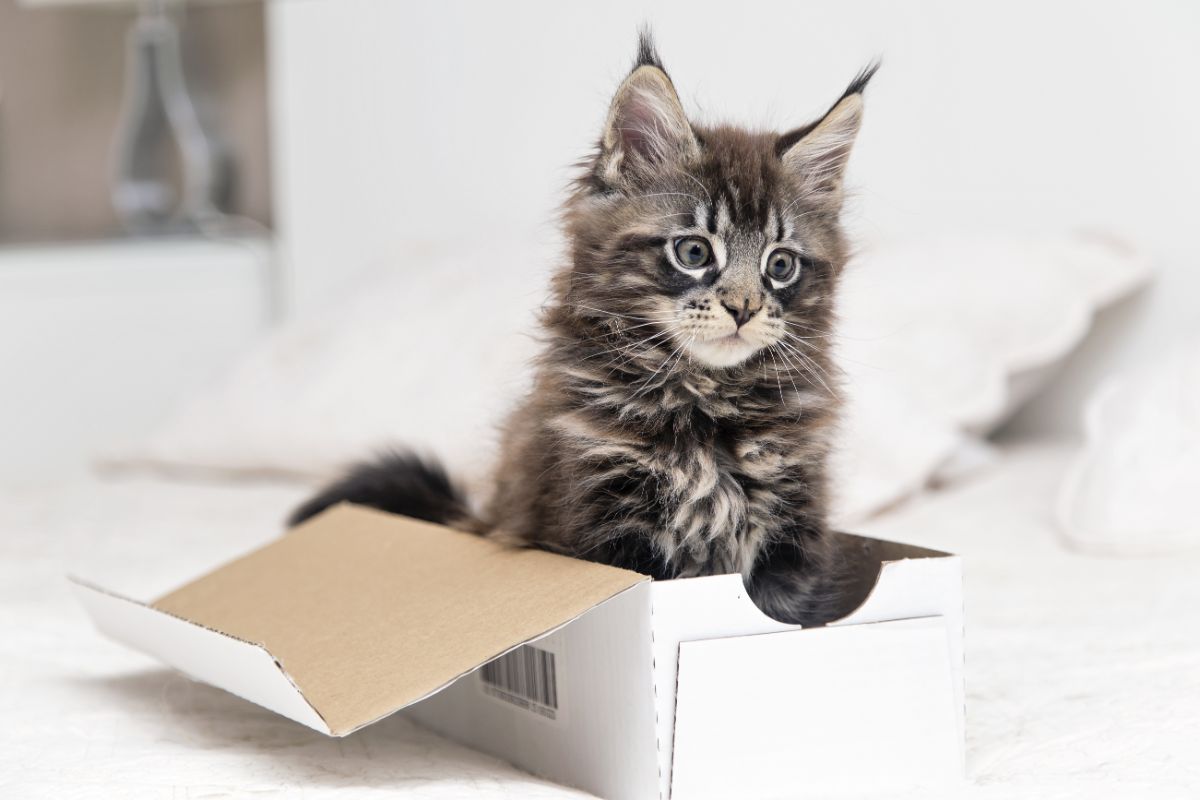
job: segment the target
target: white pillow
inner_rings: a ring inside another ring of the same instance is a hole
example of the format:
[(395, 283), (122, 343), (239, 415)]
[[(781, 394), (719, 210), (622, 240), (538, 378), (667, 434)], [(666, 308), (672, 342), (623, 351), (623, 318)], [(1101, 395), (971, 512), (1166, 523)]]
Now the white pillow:
[(528, 362), (537, 351), (536, 313), (545, 296), (546, 271), (555, 254), (551, 245), (495, 240), (421, 255), (419, 264), (363, 278), (323, 311), (285, 325), (248, 354), (227, 377), (181, 406), (147, 441), (105, 460), (105, 466), (153, 466), (185, 471), (283, 474), (320, 481), (388, 446), (401, 446), (439, 457), (465, 479), (476, 479), (486, 470), (497, 443), (498, 423), (527, 386)]
[(1156, 360), (1148, 366), (1105, 382), (1089, 401), (1085, 413), (1086, 445), (1069, 468), (1058, 498), (1058, 523), (1066, 542), (1079, 550), (1114, 555), (1152, 555), (1200, 547), (1200, 528), (1196, 522), (1196, 505), (1200, 492), (1200, 339)]
[[(533, 323), (557, 247), (507, 241), (457, 249), (366, 282), (329, 311), (290, 323), (251, 353), (229, 377), (191, 400), (151, 438), (117, 460), (121, 463), (232, 472), (285, 472), (324, 478), (384, 446), (398, 444), (437, 454), (470, 485), (482, 480), (496, 450), (496, 426), (528, 383), (528, 359), (538, 350)], [(840, 308), (843, 322), (837, 339), (846, 376), (847, 405), (836, 462), (837, 521), (847, 525), (925, 486), (938, 469), (974, 435), (991, 429), (1015, 409), (1015, 382), (1059, 361), (1083, 337), (1095, 309), (1146, 279), (1146, 265), (1135, 256), (1094, 239), (1066, 238), (1043, 242), (966, 239), (911, 243), (867, 250), (849, 266)]]
[(898, 501), (939, 477), (946, 483), (951, 473), (938, 473), (943, 464), (981, 463), (970, 437), (985, 435), (1005, 421), (1048, 380), (1090, 329), (1094, 311), (1143, 285), (1151, 275), (1148, 261), (1122, 244), (1098, 237), (1081, 235), (1032, 240), (958, 236), (891, 244), (866, 250), (849, 265), (841, 293), (839, 346), (848, 402), (841, 445), (836, 459), (839, 519), (850, 523)]

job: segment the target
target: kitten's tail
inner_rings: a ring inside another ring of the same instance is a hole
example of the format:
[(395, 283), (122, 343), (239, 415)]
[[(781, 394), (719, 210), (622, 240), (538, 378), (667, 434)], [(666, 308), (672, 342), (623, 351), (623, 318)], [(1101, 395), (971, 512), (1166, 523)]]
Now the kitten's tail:
[(479, 526), (463, 493), (453, 483), (440, 463), (418, 457), (410, 453), (392, 452), (356, 466), (343, 478), (329, 486), (294, 511), (288, 520), (289, 526), (294, 526), (340, 502), (349, 502), (469, 531), (477, 531)]

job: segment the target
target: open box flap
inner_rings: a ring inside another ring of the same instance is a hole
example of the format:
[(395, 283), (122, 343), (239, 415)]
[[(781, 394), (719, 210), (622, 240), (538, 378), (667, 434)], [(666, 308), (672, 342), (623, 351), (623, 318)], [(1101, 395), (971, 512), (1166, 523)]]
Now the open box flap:
[(294, 685), (269, 652), (259, 645), (237, 639), (156, 610), (151, 607), (73, 578), (75, 594), (100, 631), (111, 638), (124, 643), (186, 673), (195, 679), (223, 689), (326, 734), (330, 732), (325, 722)]
[[(602, 602), (649, 578), (634, 572), (530, 549), (517, 549), (431, 524), (344, 504), (307, 521), (282, 538), (164, 596), (148, 607), (82, 586), (85, 604), (104, 632), (192, 675), (332, 735), (342, 736), (425, 697), (495, 657), (563, 625)], [(212, 666), (230, 663), (238, 658), (245, 672)]]

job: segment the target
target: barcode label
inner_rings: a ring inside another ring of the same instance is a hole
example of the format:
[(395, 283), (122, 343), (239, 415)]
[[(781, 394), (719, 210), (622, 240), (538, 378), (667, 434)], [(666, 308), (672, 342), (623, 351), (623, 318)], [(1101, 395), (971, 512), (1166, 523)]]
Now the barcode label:
[(484, 665), (480, 670), (482, 686), (485, 693), (551, 720), (559, 719), (559, 695), (556, 660), (556, 653), (530, 645), (524, 645)]

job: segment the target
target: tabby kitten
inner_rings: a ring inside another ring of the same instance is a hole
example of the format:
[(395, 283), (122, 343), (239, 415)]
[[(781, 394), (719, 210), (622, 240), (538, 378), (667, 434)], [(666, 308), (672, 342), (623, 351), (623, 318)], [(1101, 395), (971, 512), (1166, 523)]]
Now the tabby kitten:
[(826, 462), (838, 404), (830, 351), (834, 293), (848, 250), (839, 222), (844, 169), (860, 124), (863, 92), (876, 67), (865, 69), (820, 120), (782, 135), (691, 124), (648, 36), (642, 36), (636, 65), (613, 99), (598, 147), (575, 182), (563, 212), (570, 257), (554, 277), (542, 322), (546, 339), (531, 393), (507, 423), (492, 496), (477, 516), (440, 467), (399, 453), (362, 466), (299, 509), (291, 521), (298, 522), (337, 502), (348, 501), (441, 523), (505, 540), (633, 569), (661, 579), (739, 572), (759, 607), (776, 618), (799, 623), (818, 621), (828, 600), (831, 556), (826, 526)]

